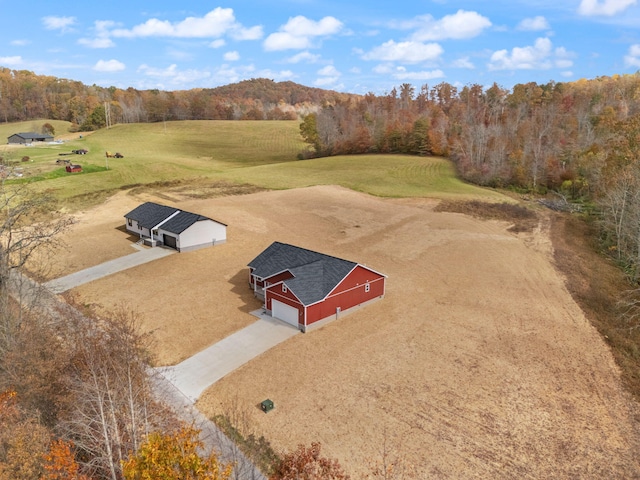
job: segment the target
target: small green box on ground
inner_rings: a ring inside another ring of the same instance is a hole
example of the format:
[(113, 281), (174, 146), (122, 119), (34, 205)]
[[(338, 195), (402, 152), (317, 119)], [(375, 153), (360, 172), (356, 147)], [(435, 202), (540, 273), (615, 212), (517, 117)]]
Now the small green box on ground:
[(267, 399), (261, 402), (261, 406), (262, 410), (266, 413), (273, 409), (274, 407), (274, 402), (269, 399)]

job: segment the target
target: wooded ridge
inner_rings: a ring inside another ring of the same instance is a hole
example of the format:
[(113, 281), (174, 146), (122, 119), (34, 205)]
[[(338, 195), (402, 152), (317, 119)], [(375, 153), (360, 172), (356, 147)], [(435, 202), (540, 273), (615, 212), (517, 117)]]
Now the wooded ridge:
[(95, 130), (106, 125), (105, 107), (108, 111), (111, 123), (127, 123), (154, 122), (166, 120), (222, 119), (227, 120), (292, 120), (321, 104), (351, 97), (352, 95), (308, 87), (291, 82), (275, 82), (264, 78), (248, 80), (212, 89), (195, 89), (183, 91), (139, 90), (132, 88), (123, 89), (112, 87), (88, 86), (76, 81), (40, 75), (24, 70), (11, 70), (0, 66), (0, 121), (11, 122), (43, 118), (70, 121), (77, 130)]

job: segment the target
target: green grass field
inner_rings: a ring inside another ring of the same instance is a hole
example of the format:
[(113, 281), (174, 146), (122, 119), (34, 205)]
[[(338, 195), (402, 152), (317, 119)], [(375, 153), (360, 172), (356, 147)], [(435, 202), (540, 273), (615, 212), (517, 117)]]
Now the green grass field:
[[(224, 181), (249, 184), (271, 189), (284, 189), (323, 184), (335, 184), (359, 191), (385, 197), (502, 198), (498, 193), (467, 184), (457, 179), (452, 164), (442, 158), (399, 155), (369, 155), (343, 156), (297, 161), (297, 154), (306, 147), (300, 138), (297, 121), (183, 121), (149, 124), (125, 124), (87, 134), (78, 133), (63, 144), (50, 144), (31, 147), (0, 147), (0, 154), (12, 159), (23, 172), (22, 181), (32, 181), (34, 188), (51, 193), (71, 206), (100, 192), (103, 197), (128, 186), (181, 181), (185, 182)], [(6, 137), (16, 132), (37, 130), (44, 121), (0, 125), (0, 135)], [(83, 173), (67, 174), (63, 165), (55, 163), (60, 159), (68, 159), (83, 166)], [(56, 127), (56, 136), (66, 134), (67, 122), (50, 122)], [(81, 147), (90, 151), (85, 155), (59, 155)], [(122, 153), (125, 158), (106, 158), (105, 151)], [(30, 162), (19, 162), (23, 156), (29, 156)]]

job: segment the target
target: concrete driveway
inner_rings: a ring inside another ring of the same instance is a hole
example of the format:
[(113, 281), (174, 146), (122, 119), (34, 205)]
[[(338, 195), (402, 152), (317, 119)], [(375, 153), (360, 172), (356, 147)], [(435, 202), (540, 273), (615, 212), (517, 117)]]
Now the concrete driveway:
[(98, 279), (175, 253), (178, 251), (172, 249), (160, 247), (149, 248), (133, 245), (139, 251), (134, 253), (91, 267), (45, 283), (43, 285), (52, 292), (58, 294), (78, 286)]
[(239, 367), (278, 344), (300, 333), (298, 329), (284, 322), (263, 314), (261, 309), (251, 313), (260, 318), (256, 322), (212, 345), (206, 349), (172, 367), (160, 367), (160, 372), (186, 397), (194, 403), (204, 390)]
[[(204, 390), (229, 373), (269, 349), (301, 332), (293, 326), (267, 315), (260, 309), (251, 313), (258, 318), (256, 322), (229, 336), (175, 366), (158, 368), (158, 371), (182, 393), (189, 401), (194, 402)], [(52, 293), (58, 294), (78, 286), (118, 272), (176, 253), (175, 250), (161, 247), (147, 248), (134, 245), (139, 251), (101, 264), (42, 284)]]

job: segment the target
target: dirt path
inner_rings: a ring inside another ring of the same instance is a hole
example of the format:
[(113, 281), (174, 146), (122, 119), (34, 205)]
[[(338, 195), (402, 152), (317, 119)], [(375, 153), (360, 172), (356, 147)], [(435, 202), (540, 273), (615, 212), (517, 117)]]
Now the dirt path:
[[(203, 394), (197, 406), (207, 415), (223, 412), (228, 404), (239, 404), (247, 410), (255, 427), (279, 449), (294, 449), (298, 443), (322, 442), (324, 453), (337, 458), (356, 479), (382, 459), (383, 444), (420, 478), (639, 478), (636, 454), (640, 447), (638, 429), (633, 417), (638, 408), (623, 390), (611, 353), (571, 297), (554, 265), (546, 220), (534, 233), (512, 234), (504, 222), (478, 220), (461, 214), (433, 212), (434, 201), (379, 199), (336, 187), (327, 186), (204, 200), (180, 200), (181, 207), (228, 223), (228, 244), (168, 257), (72, 290), (83, 302), (103, 305), (107, 309), (123, 303), (141, 312), (146, 328), (155, 334), (159, 364), (175, 364), (253, 321), (248, 312), (260, 306), (248, 290), (246, 264), (275, 239), (364, 263), (389, 276), (386, 299), (308, 334), (296, 336), (224, 378)], [(122, 215), (145, 199), (120, 194), (105, 205), (83, 214), (66, 240), (76, 246), (61, 258), (58, 273), (70, 273), (100, 259), (114, 258), (131, 249), (121, 229)], [(274, 400), (276, 408), (267, 415), (255, 408), (265, 397)], [(99, 241), (84, 242), (89, 233)]]

